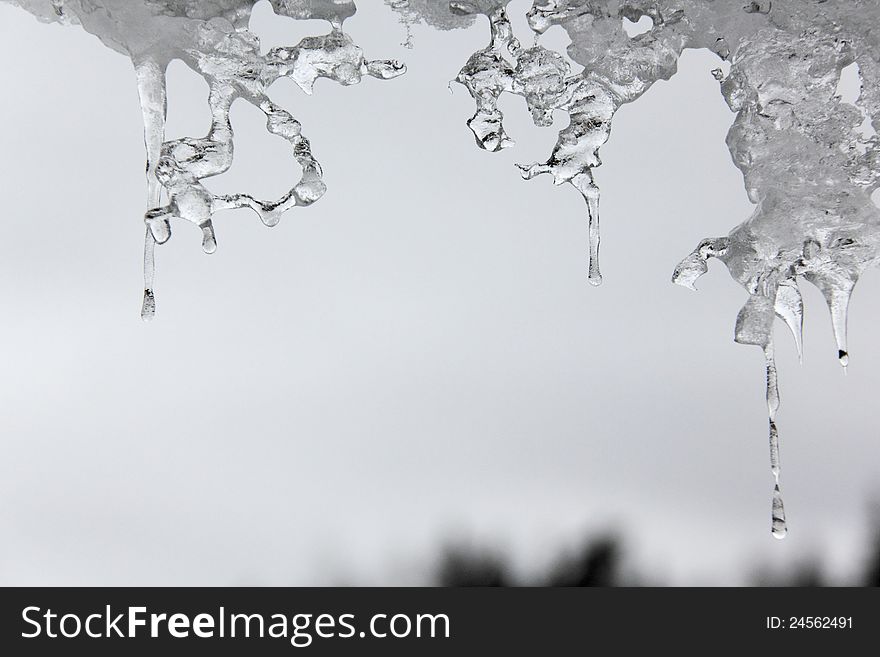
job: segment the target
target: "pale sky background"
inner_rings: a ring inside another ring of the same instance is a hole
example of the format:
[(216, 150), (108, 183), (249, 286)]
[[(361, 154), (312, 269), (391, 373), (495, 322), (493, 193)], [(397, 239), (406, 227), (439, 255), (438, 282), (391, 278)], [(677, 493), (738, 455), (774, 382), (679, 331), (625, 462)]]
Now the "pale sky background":
[[(861, 571), (869, 532), (869, 501), (880, 496), (876, 400), (880, 382), (880, 276), (870, 271), (857, 288), (851, 308), (849, 377), (840, 371), (824, 301), (814, 288), (803, 284), (807, 309), (803, 367), (782, 326), (777, 328), (781, 394), (782, 481), (790, 532), (782, 543), (769, 536), (771, 487), (761, 351), (732, 342), (734, 318), (747, 295), (715, 261), (696, 294), (670, 284), (672, 269), (703, 237), (724, 235), (752, 212), (724, 142), (732, 118), (709, 71), (719, 64), (708, 52), (686, 52), (677, 75), (618, 113), (596, 177), (601, 189), (603, 287), (587, 283), (587, 227), (583, 202), (573, 188), (521, 180), (512, 163), (546, 159), (560, 129), (535, 128), (518, 96), (502, 102), (516, 147), (499, 155), (479, 151), (465, 125), (474, 106), (464, 87), (446, 85), (489, 36), (485, 22), (452, 33), (416, 27), (414, 50), (403, 49), (404, 29), (379, 1), (366, 1), (345, 27), (371, 58), (403, 58), (410, 68), (403, 78), (346, 88), (322, 79), (311, 98), (283, 79), (271, 94), (300, 120), (326, 175), (329, 193), (313, 207), (291, 212), (271, 231), (247, 211), (217, 215), (218, 253), (202, 255), (198, 229), (180, 223), (159, 254), (156, 322), (139, 320), (144, 200), (142, 130), (131, 63), (79, 28), (41, 25), (25, 12), (0, 2), (0, 183), (4, 232), (0, 245), (0, 530), (0, 584), (406, 584), (427, 582), (442, 547), (454, 541), (505, 550), (523, 575), (542, 571), (560, 552), (606, 530), (624, 538), (628, 567), (675, 584), (744, 583), (757, 562), (783, 574), (815, 555), (840, 579)], [(276, 197), (296, 179), (286, 143), (265, 133), (262, 114), (243, 103), (235, 105), (236, 163), (212, 188)], [(205, 83), (177, 62), (170, 71), (169, 137), (205, 134), (208, 124)], [(251, 23), (268, 48), (327, 28), (279, 18), (262, 2)], [(510, 5), (521, 35), (527, 0)], [(547, 42), (565, 43), (555, 27)]]

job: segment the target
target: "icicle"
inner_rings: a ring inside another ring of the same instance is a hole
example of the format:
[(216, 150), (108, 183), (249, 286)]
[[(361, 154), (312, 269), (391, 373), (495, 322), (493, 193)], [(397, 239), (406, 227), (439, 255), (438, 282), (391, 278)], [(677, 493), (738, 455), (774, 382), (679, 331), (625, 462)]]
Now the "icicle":
[(838, 359), (842, 367), (847, 368), (849, 360), (847, 344), (847, 326), (848, 306), (852, 290), (852, 287), (842, 289), (838, 288), (832, 289), (827, 299), (831, 315), (833, 330), (838, 349)]
[(774, 421), (779, 407), (779, 396), (777, 370), (775, 362), (774, 344), (771, 339), (764, 347), (764, 351), (766, 367), (766, 396), (768, 409), (768, 413), (770, 421)]
[(141, 316), (142, 320), (147, 321), (151, 321), (155, 316), (156, 307), (155, 298), (153, 290), (155, 271), (155, 241), (148, 227), (145, 231), (144, 262), (144, 276), (145, 286), (142, 303)]
[[(550, 158), (543, 163), (520, 167), (526, 180), (548, 172), (557, 184), (572, 183), (584, 194), (590, 210), (591, 282), (598, 282), (598, 195), (575, 181), (599, 165), (598, 149), (605, 143), (613, 114), (619, 106), (637, 100), (650, 86), (675, 74), (678, 58), (685, 48), (707, 48), (727, 63), (712, 72), (729, 107), (737, 115), (726, 141), (734, 161), (743, 174), (749, 200), (756, 205), (753, 215), (730, 233), (716, 254), (698, 249), (679, 263), (672, 281), (694, 290), (696, 280), (707, 271), (706, 257), (719, 256), (735, 279), (752, 295), (737, 319), (736, 342), (769, 347), (774, 317), (779, 316), (791, 331), (800, 360), (803, 356), (803, 301), (795, 277), (802, 275), (820, 288), (830, 308), (838, 358), (845, 371), (849, 361), (846, 332), (847, 308), (853, 285), (863, 270), (880, 263), (880, 215), (872, 197), (880, 181), (880, 145), (870, 121), (878, 116), (878, 96), (865, 91), (876, 87), (877, 42), (867, 37), (880, 18), (880, 4), (832, 0), (815, 3), (785, 2), (784, 21), (771, 0), (749, 0), (732, 8), (698, 0), (657, 0), (650, 2), (535, 0), (525, 16), (536, 38), (534, 48), (501, 48), (512, 37), (503, 10), (510, 0), (463, 0), (451, 3), (413, 0), (407, 14), (419, 13), (428, 23), (436, 22), (440, 4), (451, 14), (486, 14), (492, 22), (494, 46), (474, 54), (458, 78), (476, 99), (478, 122), (469, 122), (483, 148), (501, 148), (502, 116), (495, 105), (505, 91), (525, 97), (536, 125), (549, 126), (556, 111), (567, 113), (569, 120)], [(541, 47), (536, 37), (556, 25), (572, 40), (565, 52), (585, 69), (579, 74), (560, 66)], [(773, 417), (778, 401), (775, 383), (776, 370), (771, 358), (767, 366), (772, 470), (778, 475), (778, 431)], [(844, 102), (837, 86), (843, 70), (854, 65), (862, 93)], [(633, 21), (647, 15), (654, 24), (646, 37), (628, 38), (620, 18)], [(776, 488), (774, 533), (778, 538), (785, 534), (781, 498)]]
[(735, 341), (741, 344), (748, 344), (760, 346), (765, 356), (766, 398), (768, 418), (770, 460), (771, 473), (774, 477), (774, 488), (772, 508), (772, 533), (777, 538), (784, 538), (786, 530), (783, 505), (779, 484), (780, 463), (779, 454), (779, 437), (776, 417), (780, 403), (777, 371), (772, 333), (774, 314), (774, 304), (766, 294), (757, 293), (751, 295), (738, 314), (735, 331)]
[(483, 13), (488, 16), (491, 28), (491, 39), (488, 47), (473, 54), (455, 80), (467, 88), (477, 105), (476, 114), (467, 122), (479, 146), (485, 150), (496, 151), (512, 146), (514, 142), (506, 134), (498, 101), (502, 93), (513, 93), (525, 97), (534, 125), (546, 127), (552, 125), (554, 111), (565, 111), (569, 116), (569, 125), (561, 130), (550, 158), (545, 162), (525, 165), (517, 164), (526, 180), (545, 174), (552, 174), (556, 186), (568, 182), (579, 191), (587, 203), (589, 238), (589, 283), (599, 285), (602, 281), (599, 260), (600, 231), (599, 226), (599, 189), (594, 183), (592, 169), (600, 164), (597, 149), (609, 139), (611, 119), (616, 107), (615, 95), (607, 81), (571, 74), (571, 66), (562, 55), (540, 45), (536, 39), (548, 25), (530, 20), (538, 14), (529, 12), (530, 24), (535, 36), (535, 45), (526, 49), (515, 36), (502, 1), (481, 6), (470, 3), (454, 3), (454, 13), (466, 14)]
[(786, 323), (794, 338), (799, 359), (803, 359), (802, 337), (803, 331), (803, 300), (797, 284), (796, 280), (785, 280), (779, 284), (776, 294), (775, 305), (775, 313)]
[(852, 292), (857, 281), (857, 277), (842, 269), (835, 269), (831, 271), (813, 272), (804, 273), (804, 277), (812, 283), (822, 292), (830, 311), (833, 331), (837, 347), (837, 357), (845, 372), (849, 361), (849, 356), (847, 346), (847, 325), (848, 307)]
[[(167, 103), (164, 67), (152, 60), (146, 60), (135, 64), (136, 78), (144, 125), (144, 136), (147, 158), (146, 170), (147, 186), (147, 213), (161, 203), (161, 186), (156, 176), (156, 172), (164, 138)], [(148, 223), (145, 233), (144, 256), (144, 292), (141, 313), (143, 321), (150, 321), (155, 317), (156, 305), (154, 291), (155, 269), (155, 248), (157, 241), (157, 228)], [(162, 241), (166, 241), (171, 232), (169, 227)], [(160, 231), (159, 238), (163, 236)]]
[(838, 359), (842, 367), (847, 368), (849, 360), (847, 344), (847, 326), (848, 306), (852, 289), (852, 287), (842, 289), (838, 288), (832, 289), (828, 298), (828, 303), (831, 315), (833, 331), (838, 348)]
[(589, 252), (589, 268), (588, 281), (596, 287), (602, 283), (602, 276), (600, 271), (599, 262), (600, 231), (599, 226), (599, 188), (593, 183), (592, 175), (586, 174), (581, 174), (572, 179), (571, 183), (581, 192), (587, 204), (588, 210)]
[(779, 459), (779, 446), (778, 429), (774, 420), (770, 418), (769, 423), (769, 439), (771, 472), (774, 476), (776, 483), (778, 484), (780, 470)]
[(779, 398), (777, 374), (773, 342), (771, 338), (763, 348), (765, 357), (766, 371), (766, 396), (768, 409), (770, 461), (771, 471), (774, 477), (774, 487), (772, 500), (771, 529), (773, 536), (778, 539), (784, 538), (787, 532), (782, 496), (780, 491), (779, 480), (780, 466), (778, 429), (775, 420), (779, 405)]

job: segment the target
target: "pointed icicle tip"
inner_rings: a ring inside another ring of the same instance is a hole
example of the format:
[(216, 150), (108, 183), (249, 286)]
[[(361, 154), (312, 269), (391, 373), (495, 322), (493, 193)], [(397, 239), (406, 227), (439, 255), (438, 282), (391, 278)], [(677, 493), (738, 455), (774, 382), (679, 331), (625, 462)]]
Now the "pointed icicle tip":
[(774, 308), (776, 315), (782, 319), (788, 327), (794, 339), (799, 361), (803, 364), (803, 301), (802, 296), (795, 280), (781, 282), (776, 293)]
[(826, 300), (831, 316), (833, 332), (838, 349), (838, 359), (845, 372), (849, 361), (847, 345), (847, 323), (848, 307), (853, 289), (857, 281), (857, 276), (851, 272), (840, 270), (828, 275), (821, 276), (809, 272), (804, 276), (821, 291)]
[(787, 527), (783, 502), (779, 486), (777, 483), (774, 488), (772, 504), (771, 532), (774, 538), (780, 540), (785, 538), (787, 534)]

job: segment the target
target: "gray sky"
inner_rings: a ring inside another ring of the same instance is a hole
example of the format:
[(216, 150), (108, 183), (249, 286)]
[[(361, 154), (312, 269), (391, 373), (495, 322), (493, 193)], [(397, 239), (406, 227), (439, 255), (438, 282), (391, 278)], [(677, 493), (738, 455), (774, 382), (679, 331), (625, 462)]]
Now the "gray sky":
[[(805, 365), (798, 365), (793, 344), (778, 326), (783, 484), (790, 534), (780, 543), (769, 535), (770, 490), (761, 351), (732, 343), (734, 317), (747, 295), (715, 261), (696, 295), (669, 282), (674, 265), (704, 237), (724, 235), (752, 212), (723, 140), (732, 119), (710, 74), (718, 61), (705, 52), (686, 52), (677, 75), (618, 113), (596, 177), (601, 189), (603, 287), (587, 284), (587, 228), (583, 202), (572, 188), (521, 180), (512, 163), (547, 159), (558, 129), (535, 128), (520, 97), (502, 102), (516, 147), (499, 155), (479, 151), (465, 124), (474, 107), (464, 87), (445, 88), (471, 53), (488, 42), (486, 24), (447, 34), (416, 27), (414, 51), (403, 48), (404, 30), (379, 3), (366, 3), (346, 27), (370, 58), (400, 57), (410, 66), (404, 78), (344, 88), (322, 79), (311, 98), (283, 79), (271, 94), (300, 120), (325, 171), (329, 193), (312, 208), (291, 212), (271, 231), (244, 210), (217, 216), (218, 253), (204, 256), (197, 228), (180, 224), (159, 252), (158, 319), (147, 326), (139, 320), (144, 199), (140, 114), (130, 62), (78, 28), (42, 25), (22, 11), (0, 3), (0, 168), (5, 233), (0, 245), (1, 350), (0, 429), (5, 450), (0, 465), (0, 584), (383, 584), (423, 582), (441, 546), (455, 540), (508, 549), (521, 573), (537, 572), (561, 551), (593, 533), (615, 529), (626, 541), (628, 560), (643, 572), (672, 568), (673, 583), (739, 583), (757, 559), (783, 569), (820, 554), (841, 577), (860, 569), (868, 508), (880, 471), (874, 401), (880, 380), (878, 275), (869, 271), (856, 290), (851, 308), (849, 377), (840, 370), (823, 299), (806, 284)], [(235, 105), (236, 163), (212, 188), (278, 196), (295, 178), (286, 143), (267, 134), (257, 109)], [(206, 84), (179, 65), (171, 66), (169, 138), (207, 132)], [(263, 2), (252, 23), (267, 45), (289, 44), (326, 26), (277, 19)], [(520, 30), (526, 1), (510, 6)]]

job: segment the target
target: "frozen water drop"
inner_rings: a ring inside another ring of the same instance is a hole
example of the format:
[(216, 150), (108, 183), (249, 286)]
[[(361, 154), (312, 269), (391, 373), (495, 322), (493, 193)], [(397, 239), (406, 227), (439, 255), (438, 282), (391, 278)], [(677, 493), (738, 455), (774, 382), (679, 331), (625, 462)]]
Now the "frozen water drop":
[(202, 247), (204, 252), (207, 254), (212, 254), (216, 252), (217, 246), (213, 225), (209, 222), (201, 227), (203, 235)]
[(154, 319), (156, 310), (156, 303), (153, 291), (147, 288), (144, 292), (141, 313), (141, 319), (148, 322)]
[(781, 540), (787, 536), (787, 526), (783, 501), (778, 483), (774, 488), (771, 511), (771, 532), (774, 537)]
[(164, 216), (153, 217), (148, 214), (146, 220), (149, 229), (155, 242), (159, 244), (164, 244), (170, 239), (171, 233), (170, 224)]

